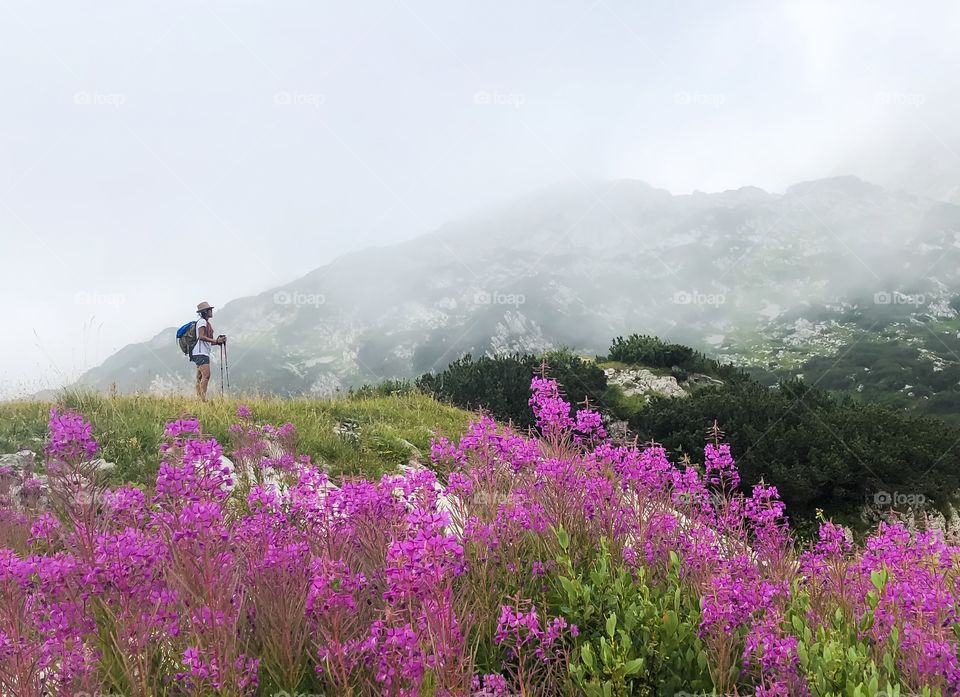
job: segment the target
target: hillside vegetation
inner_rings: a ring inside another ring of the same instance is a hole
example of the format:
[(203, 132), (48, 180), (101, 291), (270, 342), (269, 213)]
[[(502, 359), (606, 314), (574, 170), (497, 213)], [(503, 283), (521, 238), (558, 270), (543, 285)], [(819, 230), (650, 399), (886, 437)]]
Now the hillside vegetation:
[[(949, 511), (960, 490), (960, 427), (931, 417), (919, 417), (888, 406), (854, 400), (792, 379), (765, 386), (737, 368), (718, 364), (687, 347), (648, 336), (616, 337), (608, 355), (596, 361), (565, 352), (456, 361), (441, 373), (424, 375), (417, 383), (438, 398), (462, 407), (488, 409), (496, 419), (527, 425), (521, 414), (528, 408), (526, 392), (531, 374), (544, 364), (573, 404), (587, 398), (604, 413), (608, 423), (616, 421), (642, 442), (656, 441), (680, 458), (697, 456), (705, 441), (705, 433), (715, 424), (728, 435), (746, 479), (776, 485), (795, 522), (812, 525), (819, 509), (862, 530), (874, 521), (862, 519), (866, 506)], [(641, 366), (682, 380), (697, 372), (721, 379), (721, 383), (686, 387), (686, 397), (630, 398), (608, 380), (600, 366)]]
[[(959, 546), (936, 531), (912, 530), (900, 520), (879, 524), (861, 545), (841, 526), (824, 520), (808, 544), (795, 535), (776, 487), (742, 479), (732, 448), (717, 431), (693, 461), (676, 461), (659, 445), (620, 446), (610, 441), (600, 413), (563, 401), (555, 380), (534, 378), (529, 399), (536, 423), (528, 436), (480, 418), (457, 440), (439, 439), (430, 450), (431, 468), (412, 468), (374, 480), (334, 481), (295, 450), (289, 427), (263, 423), (264, 414), (242, 408), (230, 433), (234, 470), (223, 467), (220, 444), (196, 418), (166, 423), (160, 443), (165, 456), (149, 495), (136, 486), (106, 487), (91, 426), (79, 412), (52, 410), (40, 475), (4, 464), (0, 480), (0, 694), (22, 697), (105, 694), (145, 697), (275, 697), (289, 694), (403, 697), (689, 697), (694, 694), (811, 697), (947, 696), (960, 694), (957, 624)], [(422, 397), (361, 398), (359, 413), (385, 418)], [(212, 405), (206, 417), (230, 418), (226, 405)], [(110, 402), (89, 401), (89, 410), (110, 413)]]
[[(435, 431), (454, 438), (465, 430), (471, 414), (418, 393), (378, 394), (371, 390), (363, 394), (327, 400), (266, 398), (244, 399), (215, 399), (205, 404), (185, 397), (122, 396), (104, 397), (88, 393), (66, 393), (57, 403), (82, 413), (92, 424), (94, 436), (103, 444), (101, 457), (118, 465), (111, 475), (115, 482), (150, 482), (155, 478), (159, 461), (157, 443), (161, 440), (165, 423), (188, 415), (200, 419), (206, 433), (225, 443), (229, 441), (228, 427), (235, 422), (238, 405), (246, 404), (263, 420), (278, 424), (290, 422), (296, 427), (298, 451), (327, 466), (330, 475), (359, 475), (375, 478), (409, 460), (415, 449), (426, 454)], [(0, 402), (0, 453), (11, 453), (23, 449), (38, 451), (45, 437), (51, 403), (38, 401)]]

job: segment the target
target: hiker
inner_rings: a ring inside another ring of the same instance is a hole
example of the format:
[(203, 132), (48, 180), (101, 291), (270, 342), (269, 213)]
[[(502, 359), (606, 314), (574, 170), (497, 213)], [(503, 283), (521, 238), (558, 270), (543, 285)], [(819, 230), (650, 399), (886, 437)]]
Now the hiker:
[(220, 335), (215, 338), (210, 320), (213, 315), (214, 307), (205, 302), (201, 302), (196, 308), (200, 318), (196, 323), (196, 343), (191, 352), (190, 360), (197, 365), (196, 384), (197, 395), (201, 401), (206, 401), (206, 396), (210, 375), (210, 354), (212, 345), (221, 345), (226, 343), (226, 335)]

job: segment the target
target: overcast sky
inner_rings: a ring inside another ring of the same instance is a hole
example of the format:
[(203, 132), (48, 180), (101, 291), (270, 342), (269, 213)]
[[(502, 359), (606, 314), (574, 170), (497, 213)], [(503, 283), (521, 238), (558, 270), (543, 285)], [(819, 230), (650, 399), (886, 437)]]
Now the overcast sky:
[(586, 177), (633, 177), (678, 193), (755, 185), (777, 192), (798, 181), (849, 172), (886, 185), (924, 187), (933, 195), (958, 190), (957, 82), (960, 4), (953, 2), (645, 2), (641, 0), (467, 2), (186, 1), (0, 2), (0, 297), (5, 335), (0, 343), (0, 397), (61, 385), (124, 345), (189, 319), (198, 300), (219, 304), (290, 280), (351, 250), (403, 240), (461, 216), (558, 181)]

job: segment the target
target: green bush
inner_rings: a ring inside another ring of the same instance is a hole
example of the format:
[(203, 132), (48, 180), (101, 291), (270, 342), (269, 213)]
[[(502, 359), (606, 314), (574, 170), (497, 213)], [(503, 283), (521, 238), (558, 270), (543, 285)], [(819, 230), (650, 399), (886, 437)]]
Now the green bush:
[(653, 368), (669, 369), (678, 380), (686, 379), (690, 372), (704, 373), (728, 380), (737, 380), (745, 377), (741, 369), (710, 359), (702, 353), (684, 345), (666, 342), (655, 336), (633, 334), (625, 339), (621, 336), (616, 337), (611, 344), (607, 360)]
[(557, 350), (541, 356), (515, 354), (508, 356), (474, 358), (469, 354), (453, 362), (443, 371), (436, 374), (428, 373), (420, 377), (416, 384), (423, 391), (441, 400), (469, 410), (483, 409), (499, 420), (521, 428), (532, 426), (534, 422), (529, 405), (531, 379), (543, 370), (558, 382), (568, 401), (575, 405), (587, 400), (595, 406), (603, 406), (603, 397), (607, 386), (605, 374), (599, 367), (568, 350)]
[(703, 389), (685, 399), (655, 398), (647, 407), (632, 414), (628, 421), (641, 440), (656, 439), (670, 450), (696, 458), (704, 446), (704, 430), (716, 421), (729, 438), (745, 482), (763, 481), (776, 485), (795, 522), (814, 519), (817, 508), (860, 528), (859, 510), (880, 492), (922, 495), (926, 501), (943, 510), (960, 489), (960, 429), (931, 418), (914, 417), (879, 406), (836, 397), (796, 380), (781, 382), (774, 390), (750, 381)]
[[(558, 560), (560, 586), (556, 595), (555, 612), (580, 629), (568, 674), (576, 687), (588, 697), (613, 697), (674, 695), (682, 691), (710, 692), (711, 685), (706, 647), (697, 632), (700, 613), (697, 599), (681, 589), (679, 556), (672, 555), (670, 572), (664, 584), (648, 584), (643, 567), (628, 572), (624, 566), (614, 563), (605, 542), (587, 573), (576, 571), (567, 555)], [(565, 532), (559, 531), (561, 548), (566, 551)]]

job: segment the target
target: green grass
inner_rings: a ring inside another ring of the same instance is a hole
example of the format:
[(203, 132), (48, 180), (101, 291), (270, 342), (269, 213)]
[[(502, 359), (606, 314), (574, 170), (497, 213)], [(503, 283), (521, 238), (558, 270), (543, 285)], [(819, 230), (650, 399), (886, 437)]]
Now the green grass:
[[(159, 464), (158, 446), (165, 423), (183, 416), (198, 417), (205, 433), (216, 437), (230, 454), (228, 426), (237, 421), (235, 414), (238, 404), (245, 403), (252, 409), (255, 421), (279, 424), (289, 421), (296, 426), (298, 452), (325, 464), (332, 476), (351, 475), (377, 477), (408, 461), (416, 448), (427, 458), (431, 439), (435, 432), (452, 438), (462, 433), (472, 416), (469, 412), (442, 403), (416, 392), (384, 396), (351, 396), (326, 400), (263, 398), (237, 399), (217, 399), (204, 404), (186, 397), (117, 396), (111, 397), (80, 393), (65, 394), (55, 403), (79, 411), (92, 423), (93, 433), (101, 446), (101, 456), (117, 465), (113, 475), (116, 481), (152, 483)], [(27, 448), (36, 452), (42, 448), (51, 402), (17, 401), (0, 404), (0, 454)], [(334, 432), (334, 427), (344, 419), (359, 423), (359, 437), (356, 441), (346, 440)]]
[(623, 420), (647, 407), (647, 396), (643, 395), (635, 395), (627, 396), (619, 385), (610, 384), (604, 393), (603, 398), (603, 404), (615, 415)]

